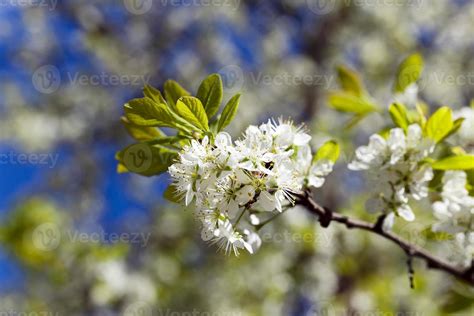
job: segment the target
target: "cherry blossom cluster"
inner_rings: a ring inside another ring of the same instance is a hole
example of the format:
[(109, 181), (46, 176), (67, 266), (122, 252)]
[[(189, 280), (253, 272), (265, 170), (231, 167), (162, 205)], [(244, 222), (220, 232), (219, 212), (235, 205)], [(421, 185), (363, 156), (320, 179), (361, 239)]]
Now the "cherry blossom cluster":
[(299, 193), (305, 188), (323, 186), (325, 176), (331, 172), (334, 163), (327, 159), (314, 159), (309, 143), (311, 138), (302, 128), (281, 120), (277, 122), (270, 121), (259, 126), (250, 126), (244, 133), (242, 138), (233, 142), (229, 134), (222, 132), (211, 138), (207, 136), (200, 140), (192, 140), (190, 145), (183, 147), (177, 162), (170, 166), (169, 170), (177, 195), (184, 199), (185, 205), (195, 205), (197, 217), (203, 225), (201, 237), (206, 241), (217, 244), (227, 252), (239, 253), (239, 249), (246, 249), (252, 254), (259, 248), (261, 241), (256, 229), (261, 222), (260, 216), (266, 212), (282, 212), (294, 202), (293, 193)]
[(454, 245), (456, 250), (452, 259), (460, 263), (465, 266), (469, 266), (474, 258), (474, 197), (469, 195), (467, 188), (467, 174), (463, 171), (447, 171), (443, 177), (443, 189), (441, 193), (442, 200), (434, 203), (433, 206), (434, 215), (438, 221), (432, 228), (434, 232), (444, 232), (454, 236)]
[(371, 135), (369, 145), (360, 147), (356, 150), (355, 158), (349, 165), (350, 170), (367, 170), (369, 175), (369, 187), (374, 188), (376, 191), (366, 204), (367, 211), (371, 213), (381, 212), (387, 215), (384, 224), (387, 229), (393, 225), (395, 216), (399, 216), (408, 221), (412, 221), (416, 218), (409, 204), (409, 199), (420, 200), (428, 195), (428, 183), (433, 179), (433, 170), (424, 160), (434, 150), (435, 144), (430, 139), (423, 137), (422, 128), (417, 124), (413, 124), (408, 127), (406, 132), (401, 128), (391, 128), (387, 139), (378, 134)]

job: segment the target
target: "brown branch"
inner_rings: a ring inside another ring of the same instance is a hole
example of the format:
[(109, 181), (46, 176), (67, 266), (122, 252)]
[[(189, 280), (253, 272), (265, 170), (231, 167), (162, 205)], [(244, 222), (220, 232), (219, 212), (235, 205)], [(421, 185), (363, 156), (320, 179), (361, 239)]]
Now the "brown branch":
[(463, 270), (456, 267), (434, 256), (425, 250), (415, 245), (411, 244), (397, 235), (389, 231), (382, 230), (383, 215), (375, 224), (351, 218), (323, 207), (314, 201), (308, 193), (296, 195), (296, 203), (305, 207), (310, 212), (317, 216), (319, 221), (323, 227), (328, 227), (331, 222), (338, 222), (350, 229), (359, 229), (371, 232), (391, 241), (396, 244), (407, 253), (409, 257), (423, 259), (426, 263), (428, 268), (443, 271), (473, 286), (474, 286), (474, 263), (470, 268)]

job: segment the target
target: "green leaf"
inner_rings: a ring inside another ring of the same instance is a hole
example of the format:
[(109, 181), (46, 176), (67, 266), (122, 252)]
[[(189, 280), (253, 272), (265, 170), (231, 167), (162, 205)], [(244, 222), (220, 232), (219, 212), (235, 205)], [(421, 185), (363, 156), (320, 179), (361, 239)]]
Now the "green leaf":
[(357, 114), (350, 118), (344, 125), (344, 129), (348, 129), (349, 130), (353, 128), (363, 120), (367, 115), (367, 113), (363, 114)]
[(167, 171), (169, 166), (174, 162), (178, 155), (177, 152), (158, 145), (152, 145), (148, 142), (144, 142), (131, 145), (116, 154), (116, 158), (119, 162), (119, 168), (124, 168), (123, 172), (129, 171), (135, 173), (146, 176), (158, 175)]
[(241, 94), (237, 94), (231, 98), (226, 105), (220, 116), (217, 127), (217, 131), (219, 132), (229, 125), (235, 116), (237, 112), (240, 100)]
[(151, 99), (146, 97), (145, 98), (135, 99), (131, 100), (124, 105), (125, 115), (129, 122), (136, 125), (143, 126), (154, 126), (173, 127), (175, 126), (173, 118), (166, 105), (157, 103)]
[[(174, 123), (174, 127), (179, 130), (185, 133), (190, 133), (195, 127), (187, 122), (186, 120), (182, 119), (179, 115), (175, 113), (176, 109), (176, 105), (173, 103), (172, 107), (168, 103), (163, 97), (160, 91), (146, 84), (143, 91), (145, 96), (151, 99), (160, 104), (165, 104), (167, 108), (169, 113), (173, 117), (171, 119)], [(179, 95), (187, 93), (187, 92), (173, 81), (168, 81), (165, 85), (168, 90), (168, 99), (173, 100), (173, 94)]]
[(353, 94), (360, 97), (364, 94), (364, 90), (362, 82), (357, 73), (350, 69), (342, 65), (337, 67), (337, 70), (339, 82), (342, 88), (345, 92)]
[(173, 80), (167, 80), (164, 85), (164, 90), (166, 99), (171, 109), (176, 110), (176, 104), (179, 99), (184, 96), (189, 96), (190, 94), (188, 91), (183, 88), (180, 84)]
[(390, 135), (390, 131), (392, 130), (392, 127), (386, 127), (384, 128), (377, 133), (378, 134), (383, 138), (387, 140), (388, 139)]
[(426, 105), (419, 103), (417, 103), (416, 106), (416, 111), (418, 115), (417, 119), (415, 121), (419, 123), (419, 124), (424, 130), (427, 121), (425, 112), (428, 112)]
[(466, 155), (466, 151), (464, 150), (465, 149), (459, 146), (456, 146), (451, 148), (451, 152), (455, 155)]
[(458, 156), (453, 156), (439, 160), (435, 162), (431, 165), (433, 169), (438, 170), (467, 170), (474, 169), (474, 155), (462, 155)]
[(425, 127), (425, 135), (429, 138), (433, 140), (438, 143), (448, 136), (453, 127), (452, 114), (452, 110), (448, 107), (442, 107), (436, 111), (428, 120)]
[(392, 119), (395, 124), (396, 125), (406, 131), (407, 130), (409, 125), (409, 121), (407, 113), (407, 110), (404, 105), (403, 105), (399, 103), (394, 103), (390, 106), (389, 111), (390, 115)]
[(468, 184), (467, 186), (469, 191), (469, 195), (474, 196), (474, 169), (473, 169), (466, 171), (467, 176), (467, 180)]
[(164, 198), (169, 201), (175, 203), (180, 203), (182, 199), (181, 198), (178, 194), (177, 196), (176, 188), (174, 185), (170, 185), (165, 191), (163, 195)]
[(214, 135), (218, 133), (218, 125), (221, 115), (218, 115), (215, 120), (213, 120), (210, 124), (210, 129), (211, 133), (215, 134)]
[(341, 92), (343, 93), (337, 92), (339, 93), (334, 93), (329, 96), (328, 101), (330, 106), (336, 110), (344, 112), (349, 112), (359, 114), (364, 114), (376, 111), (377, 107), (371, 103), (364, 99), (353, 95), (349, 93)]
[(396, 92), (400, 93), (405, 91), (406, 88), (413, 83), (417, 82), (419, 79), (423, 70), (424, 63), (423, 58), (420, 54), (413, 54), (406, 58), (400, 65), (397, 72), (396, 83), (394, 88)]
[(212, 74), (203, 81), (198, 89), (197, 98), (201, 100), (206, 112), (208, 119), (212, 118), (218, 111), (223, 97), (223, 84), (220, 75), (216, 74)]
[(446, 136), (445, 138), (446, 138), (456, 133), (461, 127), (465, 119), (466, 118), (459, 118), (453, 122), (453, 126), (452, 128)]
[(120, 174), (124, 173), (128, 173), (129, 171), (123, 163), (119, 161), (117, 165), (116, 171)]
[(198, 98), (186, 96), (179, 99), (176, 104), (176, 112), (183, 118), (188, 122), (200, 129), (204, 131), (209, 131), (208, 119), (204, 108), (201, 102)]
[(332, 141), (328, 141), (321, 146), (318, 150), (316, 154), (313, 159), (314, 163), (315, 161), (324, 160), (329, 160), (335, 163), (338, 159), (340, 154), (340, 148), (339, 144), (335, 141), (331, 140)]
[(426, 227), (420, 234), (428, 240), (435, 241), (443, 241), (452, 240), (453, 238), (453, 236), (452, 235), (445, 232), (433, 232), (431, 228), (432, 227)]
[(159, 90), (147, 84), (146, 84), (143, 90), (144, 95), (157, 103), (162, 104), (166, 104), (166, 102), (161, 93)]
[(164, 145), (180, 143), (184, 140), (188, 140), (191, 139), (187, 136), (181, 135), (176, 135), (174, 136), (166, 136), (162, 137), (149, 141), (150, 144), (155, 145)]
[(157, 128), (153, 127), (144, 126), (140, 126), (132, 124), (126, 117), (122, 117), (121, 120), (122, 123), (131, 137), (140, 142), (156, 139), (156, 138), (166, 136), (164, 133)]

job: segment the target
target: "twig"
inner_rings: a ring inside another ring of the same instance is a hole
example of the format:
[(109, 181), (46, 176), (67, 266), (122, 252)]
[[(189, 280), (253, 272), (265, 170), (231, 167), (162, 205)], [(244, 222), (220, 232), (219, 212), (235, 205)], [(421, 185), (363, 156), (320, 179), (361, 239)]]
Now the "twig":
[(291, 208), (291, 204), (290, 206), (282, 210), (282, 212), (279, 212), (273, 215), (267, 219), (263, 221), (259, 224), (255, 225), (254, 226), (256, 230), (257, 231), (258, 231), (264, 227), (266, 225), (271, 222), (278, 217), (283, 214)]
[(428, 268), (443, 271), (459, 279), (464, 281), (474, 287), (474, 265), (464, 270), (448, 263), (434, 256), (424, 249), (412, 244), (393, 233), (382, 229), (383, 218), (380, 218), (375, 224), (351, 218), (323, 207), (314, 201), (308, 193), (302, 194), (294, 194), (296, 198), (296, 203), (305, 207), (308, 211), (317, 216), (319, 221), (323, 227), (328, 227), (331, 222), (338, 222), (350, 229), (359, 229), (371, 232), (391, 241), (396, 244), (407, 253), (410, 258), (419, 258), (425, 261)]

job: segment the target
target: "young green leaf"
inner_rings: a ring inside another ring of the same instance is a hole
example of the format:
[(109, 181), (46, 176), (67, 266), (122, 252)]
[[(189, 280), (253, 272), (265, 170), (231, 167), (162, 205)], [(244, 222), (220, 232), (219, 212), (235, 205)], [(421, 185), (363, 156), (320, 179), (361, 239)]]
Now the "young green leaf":
[(145, 96), (160, 104), (161, 103), (166, 104), (166, 101), (159, 90), (147, 84), (146, 84), (143, 89), (143, 92)]
[(151, 99), (146, 97), (147, 98), (134, 99), (130, 101), (124, 105), (125, 115), (129, 122), (136, 125), (143, 126), (152, 126), (173, 127), (175, 126), (173, 118), (165, 104), (160, 104), (155, 102)]
[(210, 124), (209, 126), (210, 128), (211, 133), (215, 134), (214, 135), (218, 133), (218, 125), (221, 115), (218, 115)]
[(448, 107), (442, 107), (436, 111), (428, 120), (425, 127), (425, 135), (429, 138), (433, 140), (437, 143), (441, 142), (444, 138), (448, 136), (453, 127), (452, 114), (452, 110)]
[(452, 156), (432, 163), (432, 168), (436, 170), (467, 170), (474, 169), (474, 155), (462, 155), (458, 156)]
[(421, 231), (421, 235), (427, 239), (428, 240), (441, 242), (440, 241), (452, 240), (453, 238), (453, 236), (452, 235), (445, 232), (433, 232), (431, 227), (429, 227)]
[(313, 161), (326, 160), (327, 160), (331, 161), (335, 163), (339, 157), (340, 153), (340, 148), (339, 144), (335, 141), (331, 140), (332, 141), (328, 141), (321, 146), (318, 150), (315, 156)]
[(364, 114), (376, 111), (377, 107), (366, 100), (353, 95), (348, 93), (343, 92), (341, 93), (334, 93), (330, 95), (328, 101), (330, 106), (336, 110), (344, 112), (349, 112), (359, 114)]
[(359, 97), (363, 95), (364, 91), (363, 85), (357, 73), (350, 69), (342, 65), (337, 67), (337, 70), (339, 82), (342, 88), (345, 92), (353, 94)]
[(153, 155), (153, 159), (151, 167), (145, 175), (157, 175), (166, 172), (170, 166), (174, 163), (177, 158), (178, 154), (177, 152), (168, 148), (163, 147), (161, 146), (155, 145), (151, 146)]
[(208, 118), (204, 108), (201, 102), (198, 98), (186, 96), (179, 99), (176, 104), (176, 112), (183, 118), (188, 122), (194, 126), (204, 131), (209, 131)]
[(119, 161), (117, 165), (116, 171), (120, 174), (124, 173), (128, 173), (129, 171), (124, 164)]
[(446, 136), (445, 138), (446, 138), (456, 133), (461, 127), (465, 119), (466, 118), (460, 118), (458, 119), (454, 120), (452, 128)]
[(406, 131), (407, 130), (409, 125), (409, 121), (406, 107), (402, 104), (398, 103), (394, 103), (390, 106), (389, 111), (390, 115), (392, 119), (395, 124), (396, 125)]
[(124, 126), (131, 137), (140, 142), (156, 139), (156, 138), (166, 136), (162, 131), (157, 128), (153, 127), (144, 126), (140, 126), (130, 123), (130, 121), (125, 117), (121, 117), (121, 121)]
[(422, 128), (424, 129), (427, 121), (426, 114), (424, 114), (428, 112), (427, 106), (424, 104), (417, 103), (416, 106), (416, 111), (418, 115), (417, 121)]
[(203, 81), (198, 89), (197, 98), (201, 100), (206, 112), (208, 119), (212, 118), (218, 111), (223, 97), (223, 84), (220, 75), (216, 74), (212, 74)]
[(176, 109), (176, 104), (178, 100), (179, 99), (184, 96), (189, 96), (190, 94), (188, 91), (183, 88), (180, 84), (173, 80), (167, 80), (164, 85), (164, 88), (165, 96), (169, 106), (174, 110)]
[[(173, 103), (171, 107), (163, 97), (160, 91), (146, 84), (143, 91), (145, 96), (152, 99), (156, 102), (161, 104), (165, 104), (168, 109), (169, 114), (172, 116), (172, 120), (174, 123), (175, 128), (183, 132), (187, 133), (195, 127), (190, 124), (185, 120), (175, 113), (176, 109), (176, 105)], [(168, 81), (165, 85), (167, 88), (169, 93), (168, 96), (169, 99), (173, 100), (173, 90), (175, 95), (179, 95), (187, 93), (187, 92), (173, 81)]]
[(356, 114), (349, 119), (344, 125), (344, 129), (345, 129), (349, 130), (353, 128), (363, 120), (367, 115), (367, 113), (362, 113), (364, 114)]
[(218, 132), (222, 131), (223, 129), (229, 125), (235, 116), (237, 112), (240, 100), (240, 94), (237, 94), (230, 99), (222, 112), (218, 122), (217, 129)]
[(474, 196), (474, 169), (473, 169), (466, 171), (468, 183), (467, 188), (469, 191), (469, 195)]
[(123, 160), (125, 149), (115, 153), (115, 160), (119, 161), (118, 162), (117, 167), (117, 173), (126, 173), (130, 172), (123, 162)]
[(379, 135), (383, 138), (387, 140), (388, 139), (390, 135), (390, 131), (392, 130), (392, 127), (386, 127), (384, 128), (377, 133)]
[(450, 148), (451, 152), (455, 155), (466, 155), (466, 151), (464, 150), (465, 149), (459, 146), (455, 146), (455, 147)]
[(189, 136), (179, 135), (180, 134), (172, 136), (167, 136), (161, 137), (152, 141), (153, 144), (160, 144), (158, 145), (167, 144), (171, 144), (180, 143), (184, 140), (190, 140), (191, 138)]
[(417, 82), (419, 79), (423, 70), (424, 63), (423, 58), (420, 54), (413, 54), (406, 58), (400, 65), (398, 69), (397, 74), (394, 90), (399, 93), (404, 92), (407, 87), (413, 83)]

